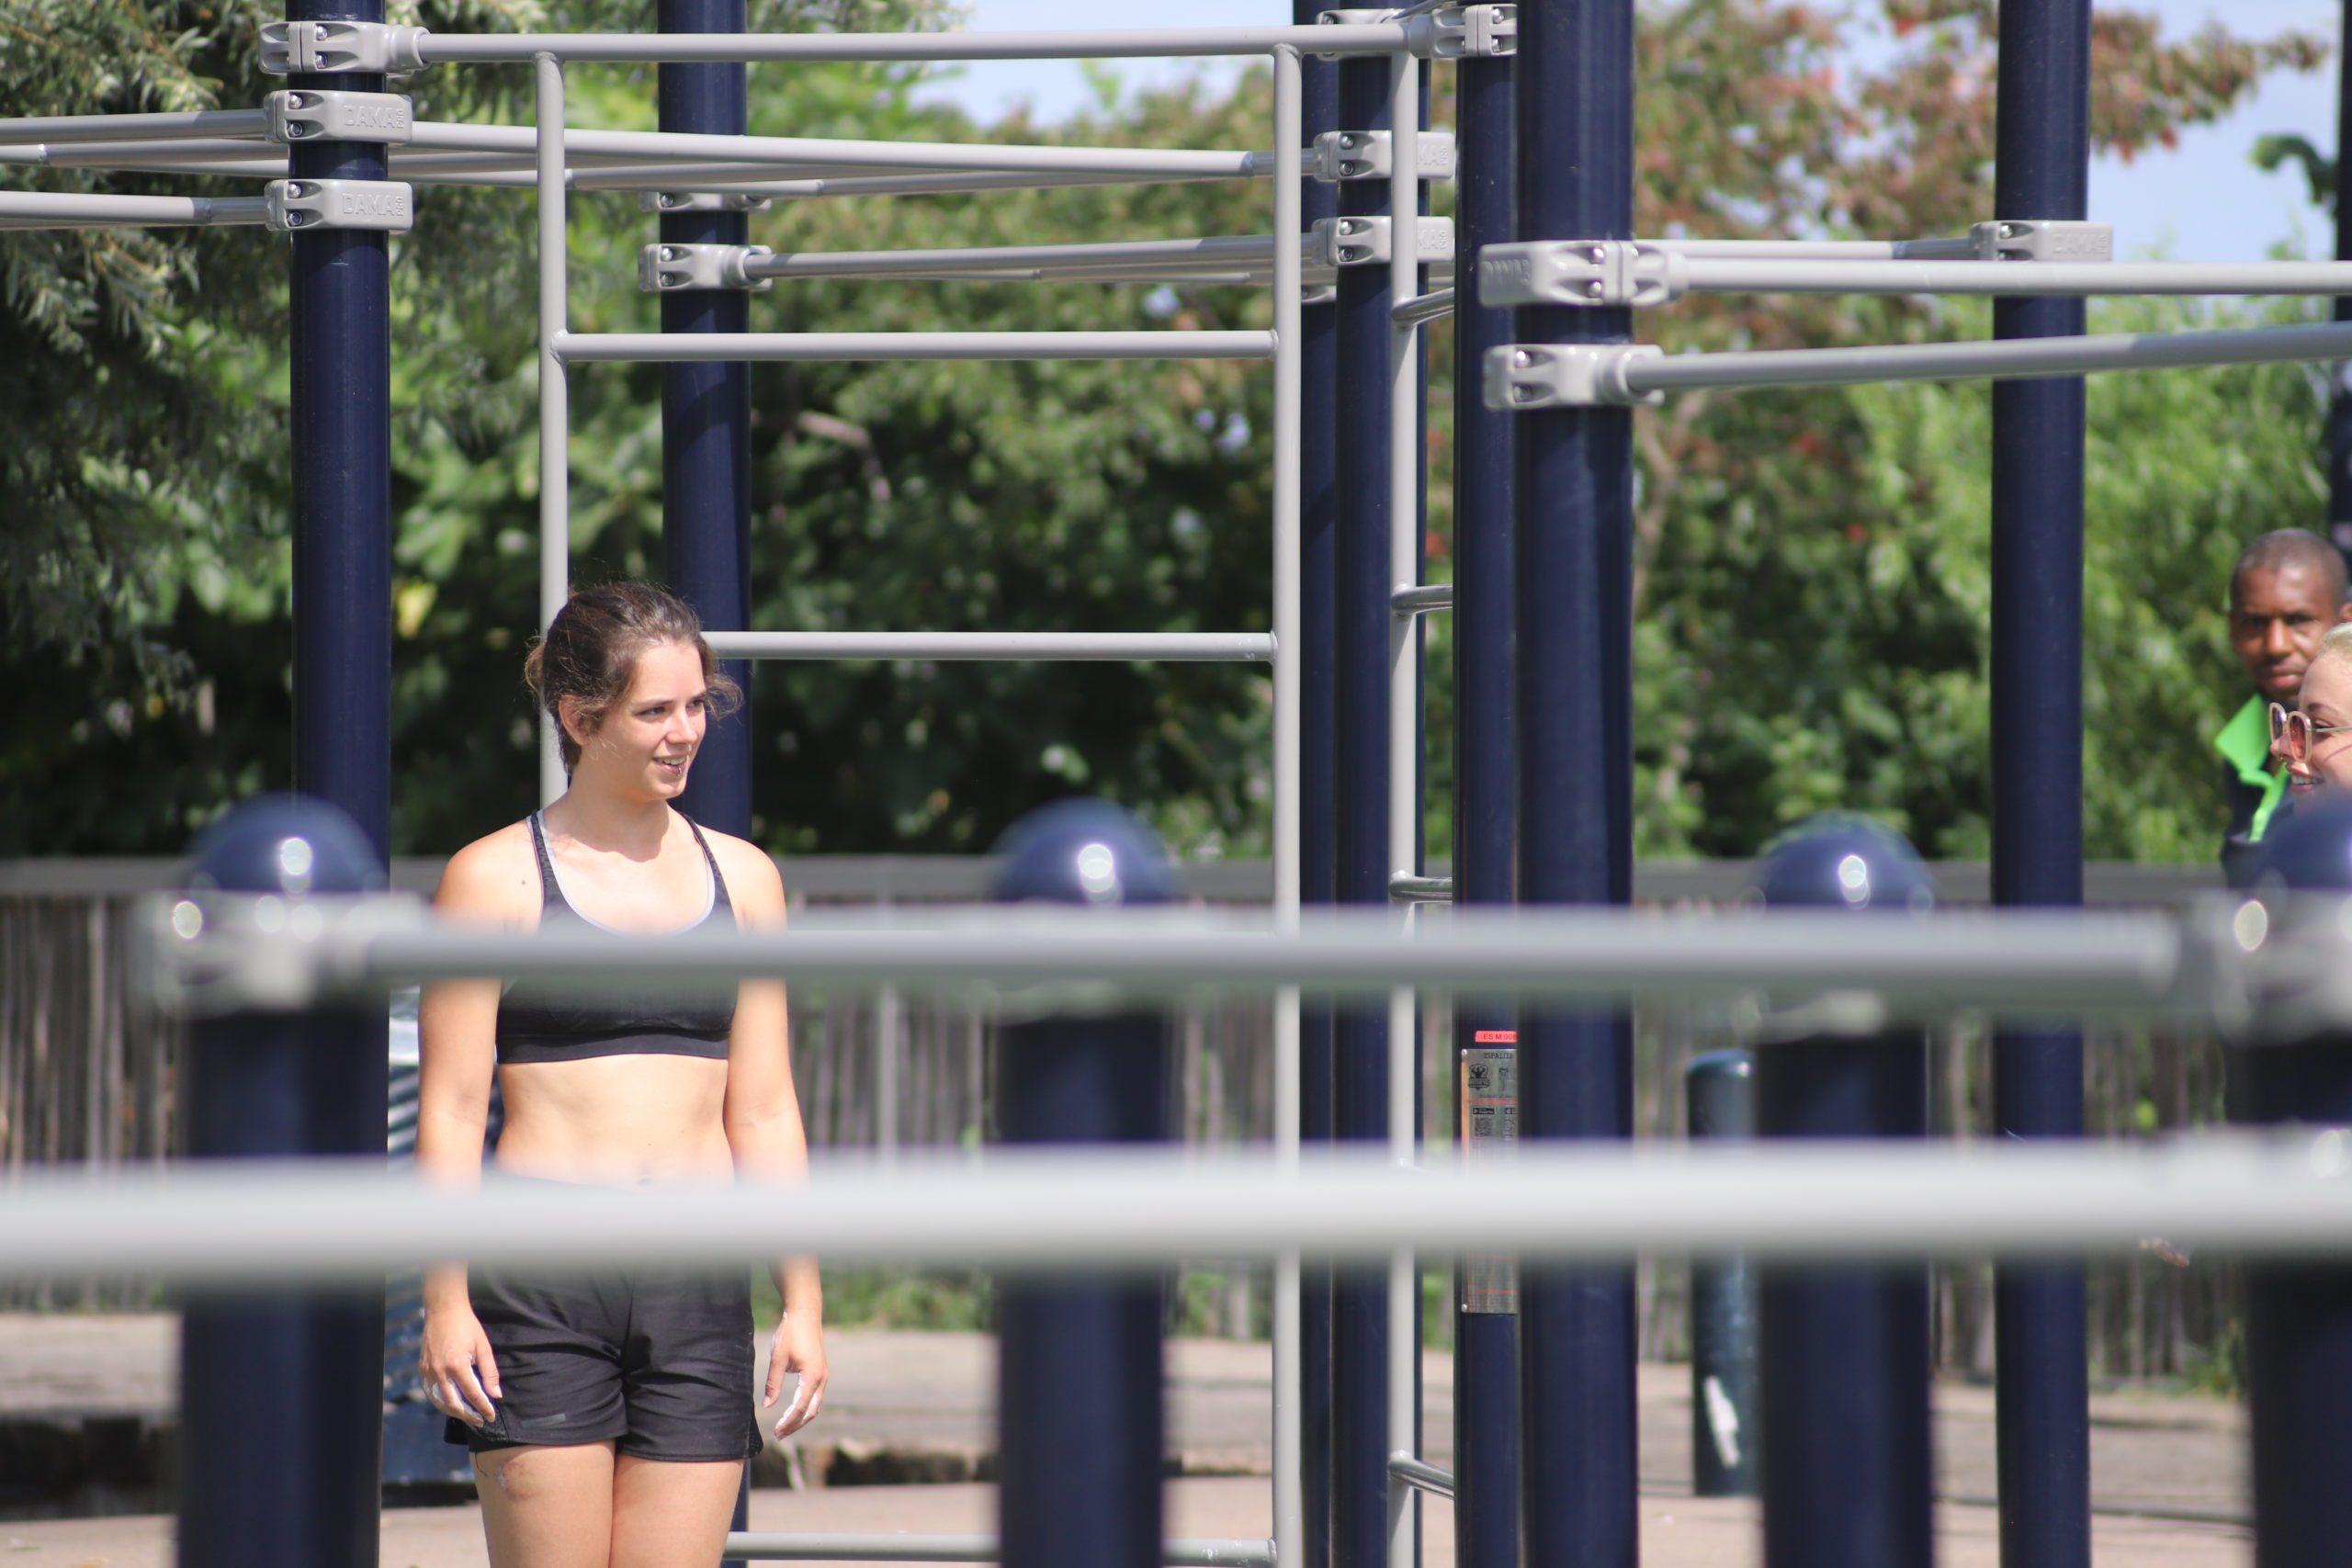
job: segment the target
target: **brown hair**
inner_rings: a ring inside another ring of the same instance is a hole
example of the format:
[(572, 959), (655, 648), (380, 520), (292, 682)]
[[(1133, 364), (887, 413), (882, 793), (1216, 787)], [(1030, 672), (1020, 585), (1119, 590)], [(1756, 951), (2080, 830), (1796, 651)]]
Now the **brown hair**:
[(740, 705), (741, 689), (720, 668), (703, 637), (699, 619), (690, 605), (666, 590), (641, 582), (618, 581), (574, 592), (526, 656), (525, 679), (544, 709), (556, 722), (562, 760), (568, 773), (577, 765), (581, 748), (561, 724), (560, 705), (565, 697), (576, 699), (584, 726), (592, 732), (628, 690), (639, 655), (649, 647), (675, 642), (694, 648), (699, 654), (710, 717), (722, 717)]

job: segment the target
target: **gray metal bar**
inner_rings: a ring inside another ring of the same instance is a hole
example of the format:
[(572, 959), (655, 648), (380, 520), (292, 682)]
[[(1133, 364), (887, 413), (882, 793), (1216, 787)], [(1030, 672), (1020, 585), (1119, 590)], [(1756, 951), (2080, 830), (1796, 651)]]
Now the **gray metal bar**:
[(1414, 874), (1400, 871), (1391, 875), (1389, 886), (1390, 898), (1401, 904), (1444, 903), (1453, 901), (1454, 885), (1452, 877)]
[(1450, 611), (1453, 604), (1453, 586), (1451, 582), (1396, 588), (1391, 594), (1392, 610), (1400, 616)]
[(121, 140), (114, 142), (0, 142), (0, 164), (61, 168), (109, 168), (133, 162), (165, 169), (178, 164), (284, 156), (285, 148), (270, 142), (211, 137), (207, 138)]
[(2287, 262), (2226, 263), (2153, 262), (2125, 263), (1854, 261), (1694, 258), (1683, 261), (1687, 285), (1692, 290), (1777, 293), (1921, 294), (2015, 298), (2111, 295), (2352, 295), (2352, 263)]
[(1273, 351), (1272, 336), (1267, 332), (1046, 332), (725, 333), (696, 334), (690, 342), (661, 333), (567, 333), (559, 347), (565, 362), (814, 361), (1269, 358)]
[(2319, 1258), (2352, 1255), (2352, 1193), (2338, 1137), (2315, 1137), (2213, 1134), (2157, 1144), (1792, 1142), (1772, 1148), (1521, 1149), (1511, 1162), (1402, 1170), (1379, 1153), (1308, 1156), (1295, 1179), (1277, 1179), (1267, 1158), (1182, 1154), (989, 1155), (900, 1164), (893, 1172), (825, 1167), (785, 1195), (762, 1184), (638, 1188), (485, 1185), (476, 1192), (439, 1188), (372, 1161), (198, 1162), (164, 1170), (29, 1169), (12, 1179), (0, 1214), (0, 1278), (28, 1279), (131, 1271), (194, 1285), (370, 1280), (430, 1258), (490, 1256), (518, 1270), (628, 1259), (646, 1268), (808, 1252), (838, 1262), (913, 1258), (1047, 1270), (1158, 1266), (1184, 1255), (1264, 1260), (1290, 1247), (1351, 1263), (1384, 1258), (1392, 1247), (1508, 1252), (1548, 1259), (1742, 1252), (1759, 1260), (1807, 1263), (1877, 1258), (2134, 1256), (2150, 1235), (2243, 1257)]
[[(1272, 839), (1274, 921), (1281, 930), (1295, 929), (1303, 895), (1303, 253), (1299, 246), (1270, 243), (1273, 266), (1272, 588)], [(1302, 1270), (1298, 1254), (1286, 1250), (1275, 1259), (1272, 1295), (1273, 1554), (1281, 1565), (1304, 1562), (1306, 1542)], [(1272, 234), (1295, 236), (1304, 227), (1300, 149), (1303, 138), (1303, 71), (1299, 51), (1284, 45), (1272, 51), (1275, 158)], [(1276, 991), (1273, 1018), (1274, 1104), (1272, 1140), (1276, 1167), (1285, 1174), (1297, 1167), (1302, 1134), (1302, 1013), (1298, 989), (1285, 987)]]
[(1392, 321), (1400, 328), (1414, 328), (1451, 315), (1454, 310), (1455, 291), (1451, 287), (1432, 290), (1426, 294), (1407, 300), (1392, 309)]
[[(540, 418), (538, 626), (544, 633), (569, 596), (569, 395), (564, 347), (568, 338), (568, 241), (566, 224), (565, 84), (561, 63), (545, 53), (535, 59)], [(540, 716), (540, 801), (552, 803), (569, 786), (554, 719), (544, 713)]]
[(1451, 1499), (1455, 1495), (1455, 1479), (1453, 1472), (1423, 1461), (1408, 1452), (1398, 1450), (1391, 1454), (1388, 1461), (1389, 1472), (1395, 1481)]
[[(780, 1561), (826, 1561), (876, 1562), (996, 1562), (1000, 1556), (999, 1540), (993, 1536), (972, 1534), (922, 1535), (862, 1532), (731, 1532), (727, 1539), (724, 1554), (730, 1559)], [(1276, 1555), (1272, 1541), (1247, 1539), (1174, 1539), (1166, 1542), (1159, 1561), (1168, 1568), (1275, 1568)]]
[[(1070, 147), (718, 135), (678, 132), (572, 130), (566, 132), (567, 152), (658, 162), (709, 161), (716, 164), (853, 168), (910, 172), (1057, 172), (1250, 178), (1261, 175), (1264, 154), (1250, 152)], [(419, 151), (510, 152), (535, 146), (531, 128), (426, 120), (416, 125), (409, 146)], [(686, 37), (724, 39), (737, 35), (710, 34)]]
[(166, 113), (49, 117), (0, 119), (0, 141), (63, 144), (147, 141), (164, 138), (260, 138), (268, 130), (268, 113), (260, 109), (217, 109)]
[[(1271, 235), (1087, 243), (844, 253), (787, 253), (749, 262), (744, 272), (754, 277), (878, 276), (966, 269), (1036, 268), (1050, 272), (1064, 267), (1095, 268), (1121, 264), (1163, 265), (1190, 263), (1225, 267), (1270, 267), (1275, 259), (1275, 243)], [(1303, 251), (1307, 242), (1303, 237), (1295, 243)]]
[(1644, 238), (1636, 243), (1691, 257), (1838, 261), (1883, 260), (1931, 261), (1966, 261), (1978, 255), (1973, 238), (1960, 236), (1903, 241), (1810, 241)]
[(1407, 29), (1397, 23), (1354, 26), (1157, 29), (908, 33), (813, 33), (711, 36), (672, 34), (427, 34), (420, 49), (426, 63), (521, 62), (546, 51), (563, 61), (632, 62), (885, 62), (1164, 58), (1265, 55), (1280, 45), (1317, 53), (1384, 53), (1407, 48)]
[(723, 660), (924, 660), (1268, 662), (1274, 657), (1275, 638), (1260, 633), (836, 632), (763, 633), (710, 632), (705, 635), (715, 655)]
[(155, 197), (29, 191), (0, 191), (0, 216), (13, 228), (48, 227), (251, 225), (264, 222), (266, 204), (263, 198)]
[(2304, 326), (1827, 349), (1706, 353), (1631, 360), (1625, 365), (1624, 384), (1634, 395), (1696, 389), (1856, 384), (1887, 381), (2067, 377), (2104, 371), (2352, 359), (2352, 322)]
[(1289, 985), (1361, 997), (1408, 985), (1560, 998), (1743, 997), (1866, 991), (1916, 1010), (2194, 1010), (2238, 995), (2229, 986), (2245, 979), (2201, 928), (2154, 915), (2077, 915), (2029, 911), (1861, 922), (1808, 911), (1680, 916), (1607, 907), (1488, 911), (1457, 908), (1446, 921), (1407, 936), (1385, 906), (1316, 913), (1295, 935), (1255, 921), (1023, 918), (1009, 910), (933, 913), (928, 929), (819, 929), (810, 921), (784, 933), (709, 933), (688, 945), (595, 932), (502, 933), (447, 928), (396, 904), (367, 903), (312, 935), (259, 931), (232, 905), (214, 907), (199, 939), (158, 938), (155, 979), (183, 982), (195, 1001), (261, 998), (253, 1005), (303, 1006), (311, 991), (462, 978), (765, 977), (854, 985), (913, 977), (940, 987), (1085, 981), (1147, 990), (1196, 987), (1254, 993)]

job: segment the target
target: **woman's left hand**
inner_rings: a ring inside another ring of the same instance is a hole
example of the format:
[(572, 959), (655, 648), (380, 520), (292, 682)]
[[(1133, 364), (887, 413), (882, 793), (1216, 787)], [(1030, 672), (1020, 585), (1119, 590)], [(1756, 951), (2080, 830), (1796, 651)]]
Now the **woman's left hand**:
[(780, 1398), (786, 1371), (799, 1374), (794, 1398), (775, 1424), (774, 1434), (779, 1439), (787, 1438), (815, 1418), (822, 1407), (829, 1375), (820, 1324), (806, 1322), (786, 1312), (779, 1322), (772, 1344), (763, 1404), (772, 1409)]

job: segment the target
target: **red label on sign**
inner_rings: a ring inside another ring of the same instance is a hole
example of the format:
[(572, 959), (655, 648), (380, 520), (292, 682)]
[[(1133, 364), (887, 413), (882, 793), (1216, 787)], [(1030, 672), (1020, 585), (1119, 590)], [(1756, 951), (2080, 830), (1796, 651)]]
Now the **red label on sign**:
[(1506, 1044), (1516, 1044), (1518, 1036), (1516, 1030), (1478, 1030), (1474, 1033), (1474, 1043), (1483, 1044), (1492, 1043)]

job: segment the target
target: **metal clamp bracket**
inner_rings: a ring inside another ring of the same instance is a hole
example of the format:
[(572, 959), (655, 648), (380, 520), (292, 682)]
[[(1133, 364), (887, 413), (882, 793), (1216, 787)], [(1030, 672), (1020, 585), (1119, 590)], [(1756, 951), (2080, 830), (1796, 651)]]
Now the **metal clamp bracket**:
[(1522, 241), (1483, 247), (1478, 257), (1479, 299), (1483, 306), (1555, 305), (1578, 307), (1645, 307), (1667, 303), (1681, 297), (1687, 288), (1688, 262), (1681, 255), (1634, 241)]
[(260, 65), (265, 73), (279, 75), (297, 73), (409, 73), (424, 69), (423, 47), (430, 32), (423, 27), (357, 21), (280, 21), (263, 24), (260, 29)]
[(1406, 19), (1408, 47), (1419, 58), (1453, 59), (1507, 57), (1517, 53), (1518, 19), (1516, 4), (1445, 5)]
[(639, 289), (648, 292), (672, 292), (690, 290), (721, 290), (766, 291), (773, 288), (773, 279), (750, 277), (745, 269), (751, 262), (770, 257), (775, 254), (767, 246), (706, 243), (658, 243), (643, 246), (639, 253), (638, 271)]
[(2075, 220), (2018, 220), (1980, 222), (1971, 227), (1971, 237), (1980, 261), (2111, 262), (2114, 234), (2111, 224)]
[(659, 214), (765, 211), (771, 207), (772, 197), (732, 192), (711, 192), (661, 191), (638, 193), (640, 211)]
[(345, 230), (403, 232), (413, 228), (413, 187), (400, 182), (341, 179), (293, 178), (267, 182), (264, 188), (266, 227), (274, 231)]
[(1483, 400), (1488, 409), (1515, 411), (1570, 407), (1621, 406), (1657, 406), (1664, 401), (1661, 391), (1637, 395), (1626, 385), (1626, 367), (1633, 360), (1663, 358), (1663, 349), (1654, 344), (1502, 344), (1488, 350), (1484, 361)]
[[(1304, 165), (1313, 178), (1323, 183), (1388, 178), (1393, 168), (1393, 134), (1387, 130), (1328, 131), (1317, 135)], [(1452, 180), (1457, 175), (1457, 152), (1453, 133), (1443, 130), (1423, 130), (1416, 136), (1416, 157), (1421, 180)]]
[(289, 89), (272, 92), (265, 96), (264, 106), (268, 116), (268, 137), (273, 141), (288, 144), (298, 141), (335, 141), (392, 144), (409, 142), (414, 135), (412, 101), (399, 94), (314, 89)]
[[(1387, 263), (1391, 257), (1391, 219), (1385, 215), (1344, 217), (1317, 220), (1311, 227), (1310, 265), (1340, 266)], [(1451, 218), (1420, 216), (1417, 228), (1417, 265), (1442, 265), (1453, 259), (1454, 250), (1453, 229)]]

